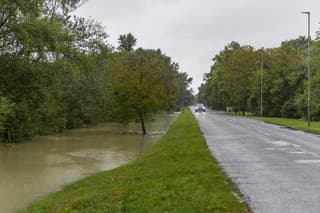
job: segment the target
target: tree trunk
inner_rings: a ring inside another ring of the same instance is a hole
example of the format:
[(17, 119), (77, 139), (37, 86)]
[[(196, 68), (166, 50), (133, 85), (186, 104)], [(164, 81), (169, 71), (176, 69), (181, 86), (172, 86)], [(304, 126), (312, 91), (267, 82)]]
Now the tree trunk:
[(146, 131), (145, 125), (143, 117), (141, 113), (139, 113), (139, 117), (142, 129), (143, 135), (146, 135), (147, 132)]

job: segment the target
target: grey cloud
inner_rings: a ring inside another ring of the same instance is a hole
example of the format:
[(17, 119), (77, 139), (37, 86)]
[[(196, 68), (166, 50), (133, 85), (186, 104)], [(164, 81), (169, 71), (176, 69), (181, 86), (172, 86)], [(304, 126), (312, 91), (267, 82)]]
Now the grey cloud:
[(238, 0), (144, 0), (91, 0), (80, 8), (76, 13), (82, 16), (90, 16), (98, 20), (106, 26), (110, 35), (110, 41), (115, 45), (119, 34), (131, 32), (138, 38), (138, 45), (147, 48), (160, 48), (181, 65), (182, 71), (187, 72), (194, 78), (193, 87), (196, 91), (202, 80), (203, 73), (210, 71), (211, 58), (221, 50), (225, 45), (233, 40), (238, 41), (242, 44), (248, 44), (258, 48), (263, 47), (273, 47), (279, 45), (281, 41), (294, 38), (306, 34), (306, 18), (300, 12), (306, 10), (310, 10), (312, 14), (312, 29), (313, 35), (317, 30), (320, 19), (320, 1), (316, 0)]

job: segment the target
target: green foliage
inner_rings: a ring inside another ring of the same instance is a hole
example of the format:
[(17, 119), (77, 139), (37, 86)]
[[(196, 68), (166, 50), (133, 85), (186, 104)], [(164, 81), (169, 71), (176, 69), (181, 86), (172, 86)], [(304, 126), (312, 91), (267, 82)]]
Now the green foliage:
[[(184, 72), (182, 73), (178, 73), (176, 77), (176, 83), (177, 93), (178, 93), (176, 102), (177, 106), (186, 106), (191, 105), (194, 101), (193, 92), (191, 88), (189, 88), (191, 83), (193, 79), (188, 77), (188, 74)], [(178, 72), (178, 68), (177, 71), (175, 72)]]
[[(277, 117), (300, 118), (305, 117), (306, 107), (306, 90), (307, 86), (306, 81), (306, 67), (305, 63), (306, 49), (306, 39), (300, 36), (298, 39), (282, 42), (281, 47), (263, 50), (255, 50), (248, 46), (242, 46), (235, 41), (230, 44), (214, 58), (214, 62), (210, 73), (206, 74), (205, 82), (199, 89), (199, 100), (206, 103), (216, 109), (226, 109), (227, 106), (231, 106), (235, 111), (248, 111), (256, 115), (260, 114), (261, 78), (263, 77), (263, 116)], [(315, 120), (319, 119), (319, 97), (318, 84), (320, 65), (318, 58), (320, 54), (320, 41), (312, 41), (312, 69), (313, 73), (312, 82), (312, 116)], [(261, 55), (263, 55), (263, 72), (261, 68)]]
[(95, 123), (106, 119), (105, 113), (107, 94), (106, 90), (107, 76), (106, 58), (110, 50), (105, 40), (107, 35), (102, 27), (94, 21), (75, 17), (71, 19), (68, 13), (76, 8), (79, 3), (84, 2), (79, 0), (58, 0), (8, 1), (2, 0), (0, 3), (3, 16), (0, 17), (0, 46), (0, 73), (0, 93), (15, 104), (12, 113), (7, 114), (1, 129), (1, 139), (7, 141), (19, 141), (37, 134), (45, 134), (60, 131), (67, 127), (76, 127), (89, 123)]
[(265, 85), (270, 89), (266, 92), (267, 98), (269, 95), (270, 99), (266, 99), (266, 106), (270, 108), (265, 115), (274, 116), (281, 116), (281, 109), (290, 99), (294, 99), (295, 96), (301, 94), (301, 89), (303, 86), (303, 81), (305, 77), (303, 62), (301, 55), (298, 50), (291, 46), (282, 46), (279, 48), (271, 51), (271, 59), (270, 68), (265, 70), (270, 73), (269, 78), (266, 78)]
[[(119, 37), (121, 53), (115, 53), (106, 40), (108, 36), (104, 28), (94, 20), (72, 16), (69, 14), (85, 1), (79, 0), (13, 0), (0, 0), (0, 74), (0, 87), (1, 103), (0, 141), (19, 141), (35, 135), (62, 131), (66, 128), (74, 128), (89, 124), (95, 124), (99, 122), (112, 121), (128, 122), (134, 120), (143, 121), (152, 117), (152, 113), (162, 110), (171, 110), (180, 99), (192, 98), (188, 88), (191, 81), (185, 73), (180, 74), (177, 67), (172, 63), (170, 58), (162, 54), (160, 50), (132, 50), (136, 43), (136, 38), (130, 33)], [(126, 74), (125, 78), (121, 75)]]
[(186, 109), (169, 129), (166, 135), (161, 138), (152, 148), (152, 149), (135, 161), (130, 164), (110, 171), (104, 172), (91, 176), (65, 187), (60, 191), (52, 194), (21, 211), (22, 212), (222, 212), (250, 212), (248, 205), (237, 198), (235, 194), (237, 190), (226, 175), (222, 171), (220, 166), (212, 157), (198, 126), (197, 122), (194, 118), (190, 110)]
[(5, 125), (7, 120), (14, 111), (14, 104), (10, 102), (7, 98), (3, 97), (0, 96), (0, 135), (4, 134), (5, 128), (6, 130)]
[[(144, 125), (144, 120), (152, 118), (152, 114), (168, 109), (174, 105), (176, 94), (172, 91), (175, 86), (175, 76), (168, 77), (168, 75), (177, 75), (177, 69), (172, 70), (173, 67), (170, 60), (166, 56), (162, 55), (160, 51), (152, 50), (137, 49), (135, 52), (122, 52), (114, 54), (111, 62), (111, 66), (109, 74), (109, 90), (112, 109), (112, 114), (114, 119), (120, 122), (127, 123), (131, 121), (137, 121), (141, 122), (142, 130), (145, 135), (146, 129)], [(182, 76), (186, 77), (186, 73)]]
[(118, 50), (123, 51), (132, 52), (134, 49), (133, 48), (136, 44), (137, 41), (135, 37), (130, 33), (127, 34), (121, 35), (120, 34), (118, 41), (119, 45)]
[(237, 111), (245, 112), (247, 109), (248, 103), (250, 96), (251, 83), (253, 79), (253, 74), (256, 69), (257, 71), (256, 60), (257, 62), (256, 56), (252, 47), (247, 46), (241, 47), (237, 44), (231, 43), (227, 48), (226, 55), (223, 68), (224, 69), (222, 90), (227, 93), (229, 98), (228, 103)]
[(312, 112), (312, 116), (313, 120), (320, 121), (320, 86), (320, 70), (319, 70), (316, 75), (313, 76), (311, 81), (312, 95), (311, 94), (312, 102), (312, 106), (311, 104)]
[(296, 102), (295, 98), (294, 98), (287, 100), (282, 106), (280, 111), (281, 115), (281, 117), (290, 118), (298, 118), (300, 117), (298, 113)]

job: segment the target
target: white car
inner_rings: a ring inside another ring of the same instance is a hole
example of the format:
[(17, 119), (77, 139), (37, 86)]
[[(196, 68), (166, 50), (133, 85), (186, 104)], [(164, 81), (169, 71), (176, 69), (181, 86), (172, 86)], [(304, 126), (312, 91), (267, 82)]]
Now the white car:
[(195, 112), (199, 112), (200, 111), (205, 112), (206, 110), (206, 106), (205, 108), (204, 104), (197, 104), (195, 108)]

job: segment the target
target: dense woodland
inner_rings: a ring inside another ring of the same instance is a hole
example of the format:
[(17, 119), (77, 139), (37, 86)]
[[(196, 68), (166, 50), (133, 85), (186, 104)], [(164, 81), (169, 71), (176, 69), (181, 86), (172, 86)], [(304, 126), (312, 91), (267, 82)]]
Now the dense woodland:
[(159, 50), (151, 50), (140, 48), (134, 50), (137, 40), (131, 33), (119, 36), (119, 48), (112, 47), (107, 41), (108, 36), (105, 28), (95, 21), (69, 15), (84, 1), (78, 0), (0, 0), (0, 141), (6, 142), (17, 141), (37, 135), (62, 131), (66, 128), (75, 128), (87, 124), (95, 124), (99, 122), (116, 121), (123, 123), (134, 121), (141, 122), (143, 133), (147, 132), (143, 121), (151, 118), (154, 113), (165, 110), (174, 110), (192, 101), (192, 92), (189, 87), (192, 80), (187, 74), (179, 71), (179, 65)]
[[(205, 74), (205, 81), (199, 89), (199, 100), (207, 104), (215, 109), (225, 110), (227, 106), (231, 107), (234, 111), (243, 113), (250, 112), (256, 115), (260, 115), (261, 76), (263, 79), (263, 115), (273, 117), (302, 118), (306, 118), (307, 110), (307, 38), (303, 37), (296, 39), (283, 42), (280, 47), (267, 49), (261, 49), (257, 50), (250, 46), (242, 46), (236, 42), (232, 42), (225, 47), (224, 50), (214, 57), (210, 73)], [(316, 39), (311, 42), (311, 112), (312, 120), (320, 120), (320, 40)]]

